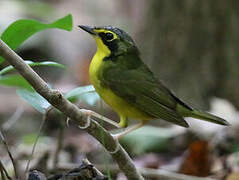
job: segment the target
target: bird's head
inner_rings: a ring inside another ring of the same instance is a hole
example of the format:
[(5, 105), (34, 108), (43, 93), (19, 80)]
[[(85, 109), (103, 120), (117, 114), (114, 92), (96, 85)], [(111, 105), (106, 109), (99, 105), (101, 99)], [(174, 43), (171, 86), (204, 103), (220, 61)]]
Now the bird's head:
[(95, 27), (87, 26), (80, 25), (79, 27), (93, 36), (96, 41), (98, 51), (104, 52), (106, 56), (118, 56), (126, 53), (133, 52), (138, 52), (134, 42), (130, 36), (124, 31), (118, 28), (110, 26), (99, 27)]

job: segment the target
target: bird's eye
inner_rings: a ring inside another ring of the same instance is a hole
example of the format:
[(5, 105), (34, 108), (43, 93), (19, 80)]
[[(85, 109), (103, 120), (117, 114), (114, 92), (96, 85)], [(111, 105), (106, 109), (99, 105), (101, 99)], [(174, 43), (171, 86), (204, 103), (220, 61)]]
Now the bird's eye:
[(113, 35), (112, 33), (106, 33), (105, 36), (106, 40), (108, 41), (112, 40), (114, 36)]

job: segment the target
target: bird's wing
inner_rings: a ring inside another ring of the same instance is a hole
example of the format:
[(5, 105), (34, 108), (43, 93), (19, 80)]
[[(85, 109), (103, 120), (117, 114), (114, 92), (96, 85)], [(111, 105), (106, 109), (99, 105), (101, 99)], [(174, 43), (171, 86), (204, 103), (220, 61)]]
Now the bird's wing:
[(156, 118), (160, 118), (171, 122), (188, 128), (188, 125), (181, 115), (176, 112), (177, 101), (168, 89), (157, 80), (150, 71), (144, 68), (143, 69), (123, 70), (120, 68), (114, 67), (116, 68), (111, 68), (104, 70), (102, 77), (102, 81), (104, 85), (111, 89), (115, 94), (121, 97), (128, 102), (137, 108), (146, 113)]

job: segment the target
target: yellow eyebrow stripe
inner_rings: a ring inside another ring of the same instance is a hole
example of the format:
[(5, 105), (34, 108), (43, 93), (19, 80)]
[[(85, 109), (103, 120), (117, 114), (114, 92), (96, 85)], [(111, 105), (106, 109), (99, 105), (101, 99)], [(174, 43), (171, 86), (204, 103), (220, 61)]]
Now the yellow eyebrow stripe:
[(95, 29), (93, 30), (97, 33), (103, 33), (101, 32), (105, 33), (109, 33), (113, 34), (113, 39), (111, 41), (115, 39), (117, 39), (117, 35), (113, 32), (108, 30), (100, 29)]

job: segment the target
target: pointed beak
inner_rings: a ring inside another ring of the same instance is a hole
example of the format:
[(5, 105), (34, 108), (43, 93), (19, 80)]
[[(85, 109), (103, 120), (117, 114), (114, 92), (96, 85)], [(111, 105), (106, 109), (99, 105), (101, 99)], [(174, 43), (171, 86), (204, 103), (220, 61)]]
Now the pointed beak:
[(95, 30), (94, 32), (94, 27), (89, 26), (79, 25), (78, 27), (82, 29), (92, 35), (96, 35)]

